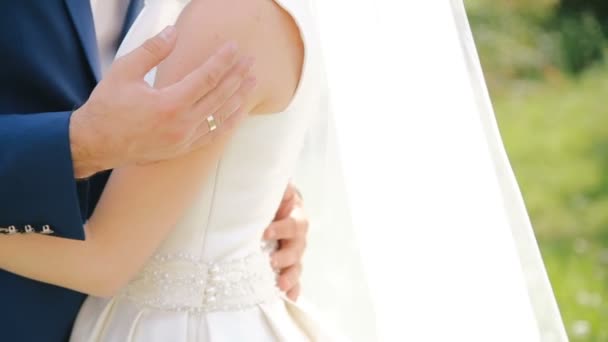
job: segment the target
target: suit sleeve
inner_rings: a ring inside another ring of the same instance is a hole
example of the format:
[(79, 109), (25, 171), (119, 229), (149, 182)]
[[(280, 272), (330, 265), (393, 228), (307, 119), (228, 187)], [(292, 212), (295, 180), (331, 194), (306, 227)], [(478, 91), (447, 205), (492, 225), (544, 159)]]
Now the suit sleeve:
[(31, 225), (38, 231), (46, 224), (53, 230), (55, 235), (75, 239), (84, 239), (83, 217), (86, 213), (81, 208), (86, 206), (86, 182), (77, 182), (74, 175), (69, 136), (69, 124), (71, 112), (54, 112), (50, 113), (24, 114), (0, 114), (0, 227), (16, 226), (19, 230), (26, 225)]

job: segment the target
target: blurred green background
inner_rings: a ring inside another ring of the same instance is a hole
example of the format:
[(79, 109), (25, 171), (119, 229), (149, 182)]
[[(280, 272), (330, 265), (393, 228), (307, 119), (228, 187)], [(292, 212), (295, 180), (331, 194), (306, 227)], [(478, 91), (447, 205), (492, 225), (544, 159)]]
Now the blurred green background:
[(606, 60), (608, 29), (608, 0), (465, 0), (469, 16), (507, 150), (525, 198), (548, 271), (571, 341), (608, 341), (608, 64)]

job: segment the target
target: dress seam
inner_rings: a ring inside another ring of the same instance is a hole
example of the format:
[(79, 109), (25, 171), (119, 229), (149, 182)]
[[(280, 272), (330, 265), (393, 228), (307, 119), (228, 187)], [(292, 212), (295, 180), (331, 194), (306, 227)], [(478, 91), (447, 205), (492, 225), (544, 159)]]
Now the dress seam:
[[(213, 187), (211, 195), (211, 200), (209, 204), (208, 215), (206, 222), (206, 228), (203, 233), (201, 247), (201, 258), (203, 257), (202, 252), (206, 249), (208, 232), (209, 232), (210, 224), (213, 218), (213, 209), (216, 201), (217, 189), (218, 187), (219, 171), (221, 167), (222, 157), (220, 156), (216, 164), (213, 184), (212, 185)], [(207, 328), (208, 339), (210, 339), (210, 329), (209, 322), (206, 315), (202, 315), (204, 321)], [(201, 341), (200, 330), (200, 325), (197, 325), (195, 331), (195, 341)], [(191, 314), (187, 315), (191, 317)]]

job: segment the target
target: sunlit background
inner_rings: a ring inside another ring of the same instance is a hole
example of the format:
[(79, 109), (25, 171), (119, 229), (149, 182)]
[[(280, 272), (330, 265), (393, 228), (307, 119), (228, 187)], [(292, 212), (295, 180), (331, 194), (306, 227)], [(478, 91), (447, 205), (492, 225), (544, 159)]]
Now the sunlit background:
[(572, 341), (608, 341), (608, 64), (605, 60), (608, 32), (608, 0), (465, 0), (470, 20), (508, 153), (524, 195), (568, 333)]

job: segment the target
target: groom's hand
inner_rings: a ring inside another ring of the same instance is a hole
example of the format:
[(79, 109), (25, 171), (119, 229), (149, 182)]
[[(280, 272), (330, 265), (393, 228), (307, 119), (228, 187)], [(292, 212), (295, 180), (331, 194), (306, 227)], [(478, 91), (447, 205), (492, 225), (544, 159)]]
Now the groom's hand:
[[(97, 172), (128, 164), (153, 162), (177, 157), (205, 145), (221, 134), (235, 126), (236, 122), (244, 116), (240, 106), (253, 87), (252, 82), (246, 82), (253, 60), (245, 58), (237, 59), (237, 47), (233, 44), (226, 44), (204, 64), (175, 84), (159, 89), (151, 87), (144, 81), (144, 76), (166, 58), (175, 47), (177, 37), (174, 27), (168, 27), (163, 32), (147, 41), (140, 47), (129, 54), (117, 59), (84, 105), (72, 114), (70, 126), (70, 139), (75, 173), (77, 178), (87, 177)], [(212, 114), (214, 120), (207, 120)]]
[(278, 240), (279, 244), (278, 250), (274, 252), (271, 259), (274, 268), (280, 270), (280, 275), (278, 283), (280, 288), (285, 292), (289, 298), (296, 301), (300, 293), (300, 277), (302, 270), (302, 259), (304, 251), (306, 247), (306, 240), (309, 223), (308, 219), (303, 210), (303, 204), (302, 199), (294, 185), (290, 183), (286, 190), (281, 204), (274, 221), (266, 230), (263, 237), (268, 240)]

